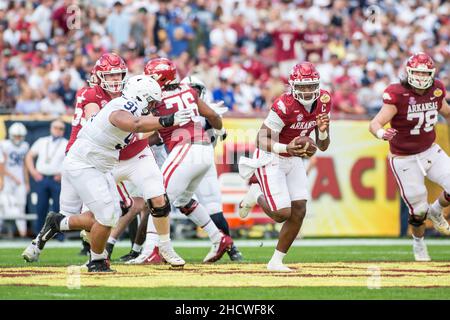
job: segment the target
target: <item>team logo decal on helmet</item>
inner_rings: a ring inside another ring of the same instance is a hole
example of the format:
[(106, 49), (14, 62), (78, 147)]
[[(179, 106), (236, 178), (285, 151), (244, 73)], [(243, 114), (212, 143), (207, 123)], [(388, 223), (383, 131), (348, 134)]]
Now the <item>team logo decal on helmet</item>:
[(176, 79), (177, 72), (175, 64), (171, 60), (164, 58), (157, 58), (149, 61), (145, 66), (144, 70), (144, 74), (150, 76), (157, 81), (162, 88), (167, 85), (175, 83)]

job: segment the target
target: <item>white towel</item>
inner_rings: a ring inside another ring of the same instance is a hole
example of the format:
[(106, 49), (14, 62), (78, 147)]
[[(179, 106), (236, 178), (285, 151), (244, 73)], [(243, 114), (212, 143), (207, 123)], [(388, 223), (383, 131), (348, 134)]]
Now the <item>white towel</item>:
[(246, 180), (250, 179), (256, 170), (257, 169), (266, 165), (273, 161), (274, 157), (275, 156), (271, 153), (265, 152), (261, 152), (259, 158), (254, 157), (252, 158), (241, 156), (238, 163), (239, 173), (242, 178)]

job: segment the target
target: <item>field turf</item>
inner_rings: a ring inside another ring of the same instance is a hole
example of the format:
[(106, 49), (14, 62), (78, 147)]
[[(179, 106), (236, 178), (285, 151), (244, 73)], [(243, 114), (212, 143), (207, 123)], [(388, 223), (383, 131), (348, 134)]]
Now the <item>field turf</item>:
[[(81, 289), (68, 289), (67, 265), (80, 265), (86, 261), (85, 257), (77, 256), (79, 248), (48, 248), (43, 252), (39, 264), (26, 264), (20, 257), (22, 249), (0, 249), (0, 299), (180, 299), (360, 299), (450, 299), (450, 246), (429, 245), (429, 252), (433, 259), (431, 263), (414, 263), (410, 246), (394, 245), (392, 246), (348, 246), (294, 247), (284, 261), (297, 271), (291, 274), (266, 272), (265, 265), (274, 250), (270, 247), (240, 247), (246, 261), (240, 264), (231, 263), (226, 255), (219, 263), (212, 265), (201, 264), (202, 259), (207, 252), (208, 248), (176, 248), (188, 263), (183, 270), (169, 270), (167, 265), (151, 266), (128, 266), (113, 261), (113, 266), (118, 272), (114, 274), (102, 275), (87, 274), (83, 270), (80, 277)], [(117, 248), (112, 257), (116, 259), (126, 252), (126, 248)]]

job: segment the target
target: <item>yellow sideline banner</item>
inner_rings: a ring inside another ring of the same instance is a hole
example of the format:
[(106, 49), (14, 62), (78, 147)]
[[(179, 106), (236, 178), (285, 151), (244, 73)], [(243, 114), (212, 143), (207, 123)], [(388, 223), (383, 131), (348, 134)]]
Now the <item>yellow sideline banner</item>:
[[(368, 131), (369, 121), (358, 121), (340, 120), (331, 122), (330, 134), (331, 142), (329, 149), (325, 152), (318, 151), (315, 160), (310, 163), (312, 167), (309, 174), (310, 198), (308, 202), (308, 213), (303, 225), (301, 234), (305, 236), (398, 236), (400, 232), (400, 203), (396, 182), (392, 174), (387, 160), (388, 150), (388, 143), (374, 138)], [(253, 151), (257, 132), (262, 123), (263, 119), (225, 119), (225, 126), (229, 134), (227, 139), (223, 144), (219, 144), (216, 149), (218, 160), (229, 164), (230, 156), (230, 149), (234, 149), (233, 154), (241, 154), (246, 150)], [(449, 143), (448, 126), (444, 124), (437, 124), (438, 142), (449, 154)], [(439, 190), (432, 186), (430, 193), (438, 194)]]

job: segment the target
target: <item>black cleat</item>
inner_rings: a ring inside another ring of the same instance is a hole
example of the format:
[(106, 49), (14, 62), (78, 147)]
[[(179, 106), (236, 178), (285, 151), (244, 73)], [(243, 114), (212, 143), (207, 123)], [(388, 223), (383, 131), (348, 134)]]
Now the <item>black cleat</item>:
[(227, 252), (229, 256), (231, 261), (234, 261), (239, 262), (243, 260), (243, 259), (242, 255), (235, 245), (232, 245), (231, 249), (227, 251)]
[(121, 257), (120, 256), (120, 261), (122, 262), (126, 262), (133, 259), (137, 258), (140, 254), (141, 253), (133, 250), (132, 249), (129, 253)]
[(110, 261), (114, 247), (114, 244), (108, 243), (106, 243), (105, 251), (106, 250), (108, 254), (108, 258)]
[(47, 241), (49, 240), (59, 233), (60, 231), (59, 227), (61, 220), (65, 218), (65, 216), (59, 213), (51, 212), (49, 212), (46, 218), (44, 225), (39, 233), (37, 237), (37, 244), (39, 249), (42, 250), (44, 247)]
[(88, 272), (116, 272), (116, 271), (110, 268), (110, 263), (108, 259), (100, 259), (102, 260), (97, 260), (91, 261), (87, 264)]
[(83, 246), (79, 253), (80, 256), (88, 256), (90, 252), (90, 244), (87, 242), (83, 240), (82, 241), (82, 246)]

